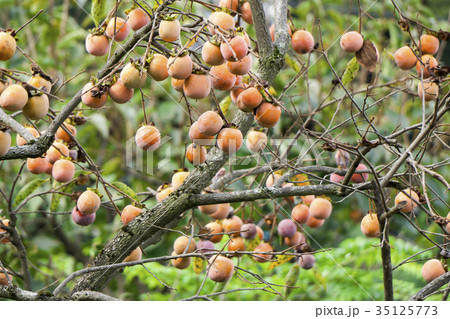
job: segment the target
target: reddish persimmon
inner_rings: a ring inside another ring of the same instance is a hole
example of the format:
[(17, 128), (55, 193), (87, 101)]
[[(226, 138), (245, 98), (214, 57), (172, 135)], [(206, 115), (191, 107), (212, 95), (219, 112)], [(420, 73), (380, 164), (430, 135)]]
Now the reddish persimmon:
[(136, 31), (140, 29), (144, 26), (151, 21), (150, 16), (141, 8), (139, 7), (132, 10), (128, 13), (128, 19), (127, 21), (130, 26), (132, 30)]
[(361, 34), (355, 31), (351, 31), (342, 35), (340, 41), (341, 48), (346, 52), (351, 53), (359, 51), (362, 47), (364, 42), (363, 38)]
[(202, 133), (199, 128), (198, 123), (199, 122), (194, 122), (191, 126), (189, 130), (189, 137), (194, 144), (199, 145), (209, 145), (213, 142), (214, 136), (207, 135)]
[(109, 46), (109, 39), (106, 35), (102, 34), (101, 35), (89, 34), (86, 38), (85, 43), (85, 47), (87, 52), (92, 55), (95, 56), (103, 56), (108, 52)]
[(188, 55), (183, 55), (185, 56), (171, 57), (169, 58), (167, 62), (168, 74), (172, 77), (176, 79), (185, 79), (189, 77), (192, 73), (192, 60), (190, 56)]
[(255, 119), (260, 126), (268, 128), (274, 127), (278, 122), (280, 118), (281, 114), (281, 110), (280, 106), (271, 104), (272, 103), (264, 102), (256, 109), (255, 118)]
[(174, 19), (176, 20), (163, 20), (160, 22), (159, 31), (159, 35), (162, 40), (168, 42), (173, 42), (178, 40), (180, 36), (181, 26), (179, 20)]
[(292, 34), (291, 43), (292, 47), (297, 53), (302, 54), (308, 53), (312, 51), (314, 47), (315, 43), (314, 44), (314, 39), (311, 33), (305, 30), (298, 30)]
[(218, 148), (222, 150), (224, 152), (230, 154), (232, 154), (236, 152), (241, 148), (242, 144), (243, 136), (240, 130), (236, 128), (223, 128), (219, 133), (217, 137), (217, 144)]
[(109, 22), (106, 29), (106, 34), (111, 38), (116, 41), (123, 41), (128, 36), (130, 29), (128, 22), (123, 19), (119, 17), (113, 17)]
[(136, 133), (135, 138), (136, 143), (137, 147), (138, 147), (144, 150), (152, 151), (158, 148), (160, 144), (161, 138), (160, 132), (159, 131), (155, 126), (151, 125), (144, 125), (140, 127)]
[(106, 91), (102, 92), (100, 91), (98, 87), (94, 86), (91, 82), (89, 82), (83, 87), (81, 99), (83, 103), (87, 106), (94, 108), (100, 108), (106, 104), (108, 95)]
[(162, 81), (168, 78), (169, 76), (167, 65), (168, 59), (164, 55), (158, 54), (154, 54), (148, 68), (148, 72), (151, 78), (156, 81)]
[(232, 89), (236, 81), (236, 75), (231, 73), (228, 68), (226, 64), (221, 64), (223, 65), (213, 66), (210, 71), (211, 83), (211, 84), (214, 89), (225, 91)]
[(128, 205), (122, 210), (121, 215), (121, 220), (124, 225), (126, 225), (130, 222), (136, 217), (144, 211), (140, 208), (132, 205)]
[(417, 61), (417, 57), (411, 49), (411, 48), (407, 46), (403, 46), (396, 51), (394, 55), (395, 62), (400, 69), (404, 70), (408, 70), (412, 68), (416, 65)]
[(217, 113), (213, 111), (206, 111), (205, 113), (201, 114), (197, 121), (197, 124), (199, 129), (201, 133), (206, 135), (213, 136), (217, 134), (221, 129), (223, 125), (223, 120), (221, 116)]
[(199, 74), (191, 74), (188, 78), (184, 80), (183, 88), (185, 95), (191, 98), (196, 99), (202, 99), (208, 96), (211, 90), (211, 83), (209, 75)]
[(439, 39), (432, 35), (421, 35), (419, 44), (421, 52), (425, 54), (429, 54), (433, 55), (437, 53), (439, 49)]
[(75, 171), (75, 165), (71, 161), (64, 159), (59, 159), (53, 164), (52, 175), (55, 180), (59, 182), (64, 183), (68, 182), (74, 177)]
[(194, 165), (199, 165), (205, 162), (207, 154), (207, 149), (203, 146), (194, 144), (190, 144), (187, 148), (186, 153), (186, 157), (188, 161)]
[(87, 215), (95, 213), (99, 208), (101, 203), (100, 197), (94, 192), (90, 190), (87, 190), (81, 194), (77, 201), (77, 207), (79, 211), (83, 214)]

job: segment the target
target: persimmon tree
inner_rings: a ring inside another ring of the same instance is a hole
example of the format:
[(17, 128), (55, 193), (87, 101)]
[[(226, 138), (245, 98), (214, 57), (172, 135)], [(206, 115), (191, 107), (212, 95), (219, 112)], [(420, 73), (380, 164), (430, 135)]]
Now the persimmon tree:
[[(440, 63), (450, 33), (410, 16), (403, 3), (392, 1), (387, 5), (394, 15), (389, 18), (390, 27), (401, 31), (403, 47), (389, 47), (364, 26), (380, 26), (369, 4), (357, 1), (350, 5), (355, 12), (338, 32), (313, 14), (304, 23), (298, 12), (311, 6), (307, 0), (297, 8), (288, 6), (287, 0), (276, 0), (270, 5), (257, 0), (211, 3), (199, 0), (181, 1), (92, 1), (88, 35), (83, 30), (82, 54), (95, 60), (85, 72), (64, 75), (64, 68), (47, 71), (25, 44), (27, 28), (40, 23), (45, 7), (22, 25), (3, 25), (0, 34), (0, 143), (1, 196), (0, 242), (2, 251), (15, 252), (0, 259), (0, 298), (23, 300), (114, 300), (119, 297), (105, 287), (124, 267), (144, 267), (162, 286), (172, 290), (165, 277), (151, 270), (154, 263), (168, 264), (185, 272), (195, 272), (201, 279), (197, 292), (186, 300), (205, 299), (256, 289), (285, 300), (297, 289), (299, 271), (321, 266), (319, 257), (332, 258), (325, 242), (319, 244), (315, 230), (345, 211), (338, 208), (347, 201), (364, 202), (364, 215), (357, 217), (363, 235), (373, 238), (374, 249), (379, 249), (385, 300), (394, 300), (394, 270), (410, 263), (413, 258), (432, 249), (436, 257), (422, 264), (423, 287), (410, 297), (420, 301), (434, 294), (449, 295), (447, 264), (450, 228), (448, 210), (448, 114), (450, 103), (448, 67)], [(66, 253), (83, 266), (72, 273), (59, 273), (46, 294), (37, 293), (33, 285), (34, 264), (29, 255), (28, 215), (42, 215)], [(121, 104), (142, 114), (134, 124), (132, 137), (106, 140), (122, 163), (115, 170), (125, 170), (147, 185), (127, 183), (128, 178), (113, 179), (105, 171), (106, 145), (91, 146), (97, 134), (84, 128), (91, 122), (98, 126), (100, 113), (109, 119), (111, 137), (122, 127), (115, 108)], [(88, 257), (71, 234), (61, 230), (61, 225), (69, 222), (87, 232), (99, 221), (112, 225), (119, 219), (122, 226), (107, 229)], [(403, 226), (429, 245), (393, 267), (392, 239)], [(269, 268), (290, 267), (283, 286), (266, 280), (264, 274), (245, 267), (244, 259)], [(164, 122), (155, 112), (166, 112), (156, 96), (157, 85), (166, 92), (165, 102), (180, 106), (181, 120)], [(234, 279), (254, 287), (205, 292), (205, 281), (224, 283)], [(177, 170), (170, 176), (160, 163), (170, 147)], [(171, 252), (151, 249), (169, 235), (176, 235)], [(146, 160), (152, 172), (139, 171), (126, 166), (129, 160)], [(395, 112), (403, 112), (402, 107), (408, 108), (405, 121), (396, 123)], [(19, 59), (26, 61), (32, 72), (17, 67)], [(78, 59), (80, 50), (69, 52), (69, 59)], [(21, 180), (28, 181), (19, 191)], [(66, 5), (66, 18), (72, 14)]]

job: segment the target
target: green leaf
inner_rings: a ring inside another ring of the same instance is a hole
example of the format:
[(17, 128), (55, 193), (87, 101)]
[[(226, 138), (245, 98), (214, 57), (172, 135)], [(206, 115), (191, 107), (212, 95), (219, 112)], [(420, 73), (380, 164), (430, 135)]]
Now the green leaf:
[(131, 198), (137, 202), (139, 202), (136, 194), (130, 187), (125, 184), (121, 182), (120, 182), (117, 181), (110, 184), (112, 185)]
[(18, 205), (34, 192), (37, 188), (46, 182), (51, 178), (46, 178), (48, 179), (36, 179), (26, 184), (18, 193), (15, 198), (14, 205), (14, 207)]
[[(60, 206), (60, 201), (63, 195), (58, 193), (53, 193), (51, 197), (50, 210), (52, 212), (58, 211), (58, 209)], [(63, 193), (69, 193), (73, 191), (74, 185), (75, 184), (71, 183), (61, 188), (59, 191)]]
[(346, 85), (350, 83), (355, 78), (356, 74), (359, 69), (359, 65), (357, 60), (355, 56), (353, 59), (348, 62), (347, 67), (342, 77), (342, 81), (343, 85)]
[(298, 63), (291, 58), (292, 57), (286, 54), (285, 59), (285, 63), (290, 67), (296, 72), (300, 72), (301, 68)]
[(227, 116), (229, 113), (229, 109), (232, 101), (230, 95), (227, 95), (220, 103), (219, 105), (224, 115)]
[[(300, 269), (299, 265), (297, 264), (295, 264), (289, 271), (285, 278), (285, 285), (287, 286), (291, 286), (291, 287), (296, 285), (299, 277)], [(286, 287), (285, 288), (284, 290), (284, 294), (287, 298), (294, 288)]]
[(92, 3), (91, 10), (91, 14), (97, 27), (100, 23), (102, 18), (103, 18), (105, 9), (105, 5), (106, 1), (104, 0), (93, 0)]

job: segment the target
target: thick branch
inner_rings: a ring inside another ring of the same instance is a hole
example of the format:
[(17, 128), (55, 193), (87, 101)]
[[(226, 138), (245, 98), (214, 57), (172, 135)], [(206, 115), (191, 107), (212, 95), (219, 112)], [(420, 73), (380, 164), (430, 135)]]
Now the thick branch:
[(420, 290), (413, 296), (409, 299), (412, 301), (419, 301), (424, 300), (424, 298), (434, 292), (441, 287), (446, 284), (450, 282), (450, 272), (446, 272), (446, 273), (432, 281)]

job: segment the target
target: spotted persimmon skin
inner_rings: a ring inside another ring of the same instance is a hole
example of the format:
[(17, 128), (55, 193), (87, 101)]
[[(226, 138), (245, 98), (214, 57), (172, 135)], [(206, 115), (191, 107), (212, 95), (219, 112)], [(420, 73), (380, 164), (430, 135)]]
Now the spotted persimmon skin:
[(64, 159), (59, 159), (53, 164), (52, 175), (55, 180), (59, 182), (64, 183), (69, 182), (74, 177), (75, 171), (75, 165), (71, 161)]
[(109, 38), (105, 35), (103, 34), (101, 35), (90, 34), (86, 37), (85, 44), (86, 51), (90, 54), (94, 56), (102, 56), (106, 55), (109, 49)]
[(186, 157), (189, 162), (194, 165), (199, 165), (205, 162), (207, 154), (207, 149), (203, 146), (194, 144), (190, 144), (187, 148), (186, 153)]
[(189, 137), (194, 144), (204, 146), (213, 144), (214, 136), (207, 135), (202, 133), (199, 128), (198, 123), (199, 122), (194, 122), (191, 126), (189, 132)]
[(404, 213), (409, 213), (413, 211), (417, 206), (416, 202), (418, 202), (419, 198), (418, 194), (414, 191), (408, 188), (408, 189), (403, 190), (403, 192), (399, 192), (395, 198), (395, 205), (397, 205), (401, 202), (405, 201), (406, 205), (402, 208), (399, 210)]
[(255, 118), (255, 119), (259, 125), (263, 127), (270, 128), (274, 127), (278, 122), (280, 118), (281, 114), (281, 109), (278, 105), (274, 105), (270, 103), (266, 102), (264, 102), (256, 109)]
[(12, 58), (16, 50), (16, 40), (8, 33), (4, 32), (0, 32), (0, 60), (2, 61), (6, 61)]
[(201, 133), (210, 136), (215, 136), (221, 129), (223, 125), (223, 120), (219, 114), (213, 111), (206, 111), (205, 113), (201, 114), (197, 121), (198, 127)]
[(156, 81), (162, 81), (168, 78), (170, 76), (169, 75), (167, 67), (168, 58), (163, 55), (156, 53), (153, 57), (148, 68), (148, 72), (151, 78)]
[(99, 89), (96, 87), (90, 82), (88, 82), (83, 88), (82, 93), (83, 91), (81, 98), (82, 102), (87, 106), (94, 108), (100, 108), (104, 106), (106, 104), (108, 95), (107, 92), (99, 93)]
[(136, 31), (140, 29), (152, 20), (150, 19), (149, 15), (141, 8), (139, 7), (132, 10), (128, 13), (128, 19), (127, 21), (133, 31)]
[(222, 222), (223, 231), (227, 233), (229, 233), (233, 232), (234, 233), (230, 236), (236, 237), (240, 235), (240, 230), (243, 224), (243, 221), (237, 216), (235, 215), (230, 218), (224, 219)]
[(420, 38), (420, 49), (423, 54), (429, 54), (434, 55), (438, 52), (439, 48), (439, 39), (432, 35), (422, 35)]
[(211, 83), (213, 88), (218, 90), (227, 91), (233, 88), (234, 85), (236, 81), (236, 75), (231, 73), (228, 68), (226, 64), (221, 64), (223, 65), (213, 66), (210, 71), (211, 81)]
[(214, 256), (209, 259), (209, 266), (207, 272), (208, 278), (216, 282), (224, 282), (229, 280), (233, 276), (234, 270), (234, 266), (233, 262), (229, 259), (225, 257), (221, 256)]
[(134, 94), (134, 90), (133, 88), (129, 88), (125, 86), (120, 78), (107, 90), (109, 95), (113, 101), (119, 104), (123, 104), (129, 102), (132, 98)]
[(94, 192), (90, 190), (87, 190), (81, 194), (77, 201), (77, 207), (78, 209), (81, 213), (86, 215), (93, 214), (98, 211), (99, 208), (101, 203), (100, 197)]
[(132, 205), (128, 205), (122, 210), (121, 215), (121, 220), (124, 225), (126, 225), (144, 211), (140, 208)]
[(225, 63), (225, 60), (221, 53), (220, 46), (212, 43), (208, 41), (203, 45), (202, 50), (202, 58), (205, 62), (206, 63), (213, 66), (221, 65), (221, 64)]
[(160, 144), (161, 138), (160, 132), (159, 131), (155, 126), (151, 125), (144, 125), (140, 127), (136, 133), (135, 138), (136, 143), (137, 147), (138, 147), (144, 150), (152, 151), (158, 148)]
[(292, 34), (291, 41), (292, 48), (298, 53), (301, 54), (305, 54), (311, 52), (314, 48), (315, 42), (314, 44), (314, 39), (311, 33), (305, 30), (298, 30)]
[(6, 110), (11, 112), (15, 112), (23, 109), (26, 104), (28, 100), (28, 92), (20, 85), (16, 84), (12, 84), (5, 88), (5, 89), (0, 96), (0, 105)]
[(130, 27), (127, 21), (126, 22), (123, 18), (117, 17), (113, 17), (109, 22), (106, 29), (106, 34), (111, 38), (116, 41), (123, 41), (128, 35), (130, 31)]
[(237, 61), (242, 59), (247, 55), (248, 51), (248, 46), (246, 42), (243, 37), (237, 35), (227, 42), (222, 42), (220, 46), (220, 50), (222, 55), (226, 61)]
[(361, 34), (355, 31), (351, 31), (342, 35), (340, 42), (341, 48), (346, 52), (351, 53), (359, 51), (362, 47), (364, 42), (363, 38)]
[(223, 128), (219, 133), (217, 137), (217, 144), (218, 148), (222, 150), (224, 152), (230, 154), (236, 153), (241, 147), (242, 146), (243, 136), (240, 130), (236, 128)]
[(396, 51), (394, 55), (394, 59), (396, 64), (400, 69), (405, 70), (409, 70), (415, 66), (417, 62), (417, 58), (413, 51), (412, 51), (410, 47), (406, 46), (403, 46)]
[(379, 222), (377, 214), (372, 213), (368, 213), (361, 221), (361, 230), (364, 235), (368, 237), (375, 237), (373, 238), (379, 237), (380, 233), (380, 229)]
[(199, 74), (191, 74), (188, 78), (184, 80), (183, 88), (185, 95), (193, 99), (202, 99), (208, 96), (211, 90), (211, 83), (209, 75)]
[(168, 70), (168, 74), (172, 77), (179, 80), (181, 79), (183, 80), (188, 78), (192, 73), (192, 66), (193, 66), (191, 57), (188, 55), (184, 55), (186, 56), (171, 57), (168, 59), (167, 66)]
[(11, 137), (9, 133), (4, 131), (0, 131), (0, 156), (3, 156), (7, 154), (11, 146)]
[(162, 40), (168, 42), (173, 42), (179, 40), (181, 29), (180, 21), (175, 19), (170, 21), (166, 20), (162, 20), (160, 23), (159, 30), (159, 35)]
[(48, 95), (43, 94), (41, 95), (34, 96), (29, 98), (27, 102), (23, 108), (23, 114), (27, 116), (29, 119), (34, 120), (38, 120), (43, 118), (47, 115), (49, 108), (49, 100), (47, 96)]

